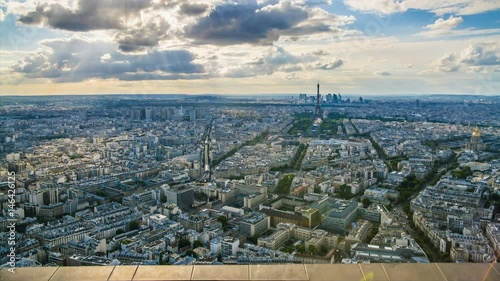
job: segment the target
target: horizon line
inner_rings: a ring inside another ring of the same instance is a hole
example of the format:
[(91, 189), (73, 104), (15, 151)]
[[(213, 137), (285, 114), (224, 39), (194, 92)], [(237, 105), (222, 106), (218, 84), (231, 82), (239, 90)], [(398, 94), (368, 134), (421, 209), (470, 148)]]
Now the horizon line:
[[(301, 92), (297, 93), (244, 93), (240, 94), (220, 93), (90, 93), (68, 94), (14, 94), (0, 95), (0, 97), (52, 97), (63, 96), (67, 97), (74, 96), (163, 96), (234, 96), (248, 97), (255, 96), (294, 96), (302, 94), (307, 94), (313, 96), (317, 95), (314, 93), (306, 93)], [(387, 97), (410, 96), (465, 96), (488, 97), (500, 97), (500, 94), (494, 94), (490, 95), (466, 93), (430, 93), (426, 94), (418, 93), (385, 94), (357, 93), (346, 94), (333, 92), (323, 94), (321, 95), (336, 94), (340, 94), (343, 96), (356, 96)]]

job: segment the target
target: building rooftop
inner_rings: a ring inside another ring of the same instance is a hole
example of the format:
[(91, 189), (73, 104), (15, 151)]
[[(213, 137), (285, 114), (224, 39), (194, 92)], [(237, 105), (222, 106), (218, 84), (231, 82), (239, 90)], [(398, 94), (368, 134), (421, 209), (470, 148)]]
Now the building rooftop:
[(356, 207), (358, 203), (352, 200), (348, 200), (336, 199), (331, 205), (332, 208), (330, 212), (329, 211), (329, 216), (332, 217), (342, 218), (353, 211)]
[(259, 213), (252, 213), (251, 215), (243, 219), (242, 222), (253, 224), (258, 222), (266, 218), (267, 216), (265, 214)]

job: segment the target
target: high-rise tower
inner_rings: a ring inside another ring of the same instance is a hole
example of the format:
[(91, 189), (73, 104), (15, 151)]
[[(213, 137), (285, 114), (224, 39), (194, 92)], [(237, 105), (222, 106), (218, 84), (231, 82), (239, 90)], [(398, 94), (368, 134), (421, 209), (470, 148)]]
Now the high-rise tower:
[(320, 97), (321, 99), (320, 92), (320, 85), (318, 81), (317, 88), (316, 106), (315, 111), (315, 116), (320, 117), (322, 117), (323, 112), (320, 105)]

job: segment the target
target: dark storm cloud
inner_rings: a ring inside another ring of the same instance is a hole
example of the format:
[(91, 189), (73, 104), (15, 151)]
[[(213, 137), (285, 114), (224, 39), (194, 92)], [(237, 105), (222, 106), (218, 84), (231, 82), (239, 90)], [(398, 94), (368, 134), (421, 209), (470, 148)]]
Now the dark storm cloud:
[(190, 52), (183, 50), (153, 51), (146, 54), (136, 55), (124, 54), (116, 51), (116, 43), (87, 42), (76, 38), (69, 41), (56, 40), (42, 43), (53, 51), (49, 52), (41, 52), (29, 55), (12, 68), (15, 72), (23, 73), (27, 78), (53, 78), (55, 82), (78, 82), (93, 78), (116, 78), (122, 80), (137, 80), (141, 79), (139, 74), (158, 79), (181, 79), (176, 77), (183, 77), (189, 79), (204, 71), (202, 66), (193, 63), (194, 56)]
[(186, 36), (192, 39), (197, 43), (202, 44), (227, 45), (243, 43), (260, 44), (270, 44), (282, 35), (303, 35), (331, 31), (331, 27), (321, 23), (315, 23), (299, 26), (299, 24), (307, 21), (310, 15), (305, 8), (286, 1), (283, 1), (276, 5), (261, 7), (251, 1), (244, 3), (220, 5), (211, 11), (208, 16), (202, 18), (195, 24), (186, 28), (185, 32)]
[(194, 16), (202, 14), (206, 11), (208, 10), (208, 5), (204, 4), (193, 4), (185, 3), (181, 5), (180, 9), (180, 13), (183, 14), (187, 15)]
[(74, 11), (59, 4), (50, 4), (52, 5), (42, 4), (38, 5), (34, 11), (20, 17), (19, 21), (26, 24), (37, 24), (44, 23), (54, 28), (73, 31), (84, 31), (106, 29), (120, 29), (124, 28), (123, 23), (124, 18), (135, 14), (142, 10), (151, 6), (151, 0), (79, 0), (78, 4), (78, 8)]
[(153, 47), (158, 45), (159, 41), (165, 39), (167, 35), (167, 32), (170, 26), (163, 18), (157, 17), (150, 22), (138, 29), (131, 29), (119, 32), (115, 37), (115, 41), (119, 44), (119, 49), (124, 52), (129, 52), (140, 51), (144, 50), (144, 47)]

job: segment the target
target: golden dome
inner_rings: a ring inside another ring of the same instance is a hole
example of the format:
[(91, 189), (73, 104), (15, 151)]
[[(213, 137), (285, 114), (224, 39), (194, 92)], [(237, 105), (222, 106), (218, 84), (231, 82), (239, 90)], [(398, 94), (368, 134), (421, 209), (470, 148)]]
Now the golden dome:
[(478, 137), (480, 136), (479, 127), (478, 129), (477, 125), (473, 131), (472, 136), (474, 137)]

